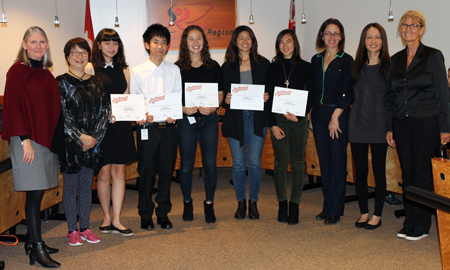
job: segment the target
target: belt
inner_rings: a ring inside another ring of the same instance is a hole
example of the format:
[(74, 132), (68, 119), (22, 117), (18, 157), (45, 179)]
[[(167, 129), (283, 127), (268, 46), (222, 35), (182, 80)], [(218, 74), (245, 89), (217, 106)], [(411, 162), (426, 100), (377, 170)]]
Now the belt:
[(143, 126), (147, 127), (151, 127), (166, 128), (167, 126), (176, 125), (174, 124), (170, 124), (166, 122), (154, 122), (152, 123), (147, 123)]
[(322, 106), (331, 106), (335, 107), (337, 105), (333, 104), (329, 104), (319, 103), (315, 105)]

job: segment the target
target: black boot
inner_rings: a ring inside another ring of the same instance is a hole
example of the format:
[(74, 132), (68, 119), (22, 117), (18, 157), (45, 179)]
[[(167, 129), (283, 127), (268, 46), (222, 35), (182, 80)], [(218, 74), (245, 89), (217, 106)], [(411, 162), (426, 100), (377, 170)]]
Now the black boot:
[(193, 221), (194, 218), (193, 213), (193, 201), (192, 199), (188, 202), (183, 201), (184, 205), (183, 218), (184, 221)]
[(42, 242), (32, 242), (32, 246), (30, 256), (30, 265), (34, 265), (35, 261), (36, 261), (42, 266), (48, 268), (55, 268), (60, 266), (60, 263), (59, 263), (55, 261), (51, 258), (50, 257), (44, 247), (44, 243)]
[(288, 225), (294, 225), (299, 223), (299, 204), (293, 203), (294, 202), (289, 202), (289, 210)]
[[(59, 252), (59, 250), (55, 248), (48, 247), (45, 243), (45, 242), (41, 241), (44, 243), (44, 246), (48, 254), (53, 254)], [(24, 246), (26, 254), (28, 256), (31, 249), (31, 240), (27, 239)]]
[(288, 222), (288, 205), (287, 200), (283, 201), (279, 201), (278, 219), (278, 221), (284, 223)]
[(213, 206), (213, 202), (212, 202), (209, 204), (206, 203), (206, 201), (204, 201), (204, 205), (205, 221), (207, 223), (215, 223), (216, 221), (216, 219)]
[(247, 206), (246, 205), (246, 199), (242, 199), (244, 200), (238, 201), (238, 206), (237, 210), (235, 214), (235, 218), (238, 219), (244, 219), (246, 215)]
[(0, 261), (0, 270), (3, 270), (5, 267), (5, 262), (4, 261)]
[(249, 200), (249, 219), (253, 219), (254, 220), (259, 219), (259, 213), (257, 207), (257, 202), (255, 201)]

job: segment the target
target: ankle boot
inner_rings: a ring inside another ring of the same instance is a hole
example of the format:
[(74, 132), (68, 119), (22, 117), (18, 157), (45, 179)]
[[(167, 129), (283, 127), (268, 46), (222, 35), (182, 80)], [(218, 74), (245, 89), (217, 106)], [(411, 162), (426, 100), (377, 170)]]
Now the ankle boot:
[(35, 261), (36, 261), (42, 266), (46, 268), (55, 268), (60, 266), (60, 263), (59, 263), (55, 261), (50, 257), (45, 249), (44, 244), (43, 242), (32, 242), (31, 252), (29, 256), (30, 256), (30, 265), (34, 265)]
[(299, 223), (299, 204), (291, 202), (289, 202), (289, 210), (288, 225), (294, 225)]
[[(55, 248), (48, 247), (45, 243), (45, 242), (42, 241), (46, 250), (48, 254), (53, 254), (59, 252), (59, 250)], [(29, 253), (31, 249), (31, 239), (30, 241), (27, 237), (27, 241), (25, 243), (24, 248), (27, 256)]]
[(238, 201), (238, 206), (237, 210), (235, 214), (235, 218), (238, 219), (244, 219), (246, 215), (247, 206), (246, 205), (246, 199), (242, 199), (244, 200)]
[(249, 219), (253, 219), (254, 220), (259, 219), (259, 213), (257, 207), (257, 202), (255, 201), (249, 200)]
[(212, 202), (209, 204), (206, 203), (206, 201), (204, 201), (204, 205), (205, 221), (207, 223), (215, 223), (216, 221), (216, 219), (213, 206), (213, 202)]
[(184, 221), (193, 221), (194, 218), (193, 213), (193, 199), (192, 199), (188, 202), (183, 201), (184, 205), (183, 218)]
[(288, 222), (288, 205), (287, 200), (283, 201), (279, 201), (278, 219), (278, 221), (284, 223)]

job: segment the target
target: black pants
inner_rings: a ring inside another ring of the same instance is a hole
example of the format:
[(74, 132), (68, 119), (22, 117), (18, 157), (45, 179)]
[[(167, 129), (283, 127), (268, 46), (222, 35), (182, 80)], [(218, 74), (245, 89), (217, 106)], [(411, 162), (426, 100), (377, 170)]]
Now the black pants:
[(332, 139), (329, 134), (328, 126), (332, 115), (336, 107), (332, 106), (325, 106), (315, 105), (311, 114), (311, 118), (318, 157), (321, 171), (322, 181), (322, 189), (324, 198), (323, 211), (331, 216), (343, 216), (344, 212), (345, 194), (347, 171), (347, 156), (348, 134), (348, 126), (349, 110), (344, 110), (339, 118), (339, 127), (343, 133), (339, 133), (339, 138)]
[[(148, 218), (152, 217), (154, 209), (157, 217), (164, 217), (171, 211), (172, 205), (170, 199), (171, 178), (175, 165), (177, 154), (177, 147), (178, 141), (176, 125), (169, 125), (163, 128), (155, 127), (148, 127), (148, 140), (141, 140), (141, 127), (138, 127), (137, 132), (138, 171), (140, 176), (138, 183), (139, 193), (138, 213), (143, 218)], [(155, 210), (155, 205), (152, 199), (152, 190), (156, 176), (157, 172), (159, 177), (158, 186), (158, 193), (155, 200), (158, 205)]]
[[(432, 165), (431, 160), (435, 155), (436, 150), (440, 143), (440, 137), (438, 116), (422, 119), (414, 119), (410, 117), (402, 119), (393, 119), (393, 133), (397, 149), (402, 172), (402, 178), (403, 182), (402, 187), (403, 191), (409, 186), (414, 186), (429, 191), (433, 191)], [(416, 230), (422, 233), (428, 233), (431, 226), (431, 212), (427, 207), (409, 200), (403, 196), (405, 215), (404, 227)]]
[(374, 215), (381, 217), (386, 193), (386, 161), (387, 143), (378, 143), (374, 144), (362, 143), (351, 143), (351, 148), (355, 167), (356, 179), (356, 192), (358, 197), (358, 201), (361, 214), (366, 214), (369, 212), (368, 205), (368, 185), (367, 180), (369, 168), (368, 163), (368, 149), (370, 144), (372, 156), (372, 165), (375, 182), (375, 204)]

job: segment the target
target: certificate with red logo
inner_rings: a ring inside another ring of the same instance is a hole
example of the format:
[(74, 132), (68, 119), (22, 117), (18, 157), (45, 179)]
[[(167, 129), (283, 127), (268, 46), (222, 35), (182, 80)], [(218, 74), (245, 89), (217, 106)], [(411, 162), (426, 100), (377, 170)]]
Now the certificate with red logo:
[(111, 94), (111, 98), (112, 114), (115, 118), (116, 121), (137, 121), (145, 119), (145, 107), (144, 98), (142, 94), (132, 94), (134, 95), (126, 94)]
[(218, 83), (185, 83), (185, 107), (219, 107), (218, 100)]
[(306, 108), (308, 96), (308, 91), (302, 90), (293, 89), (289, 88), (275, 87), (274, 92), (272, 108), (272, 113), (286, 114), (287, 111), (295, 115), (304, 117), (306, 112)]
[(166, 121), (167, 118), (170, 117), (174, 119), (183, 119), (182, 110), (182, 92), (176, 92), (174, 93), (167, 93), (161, 94), (149, 95), (148, 106), (148, 114), (153, 116), (155, 122), (159, 122)]
[(235, 84), (231, 84), (231, 92), (232, 96), (230, 102), (230, 108), (233, 109), (245, 110), (264, 111), (264, 99), (265, 85), (257, 85)]

